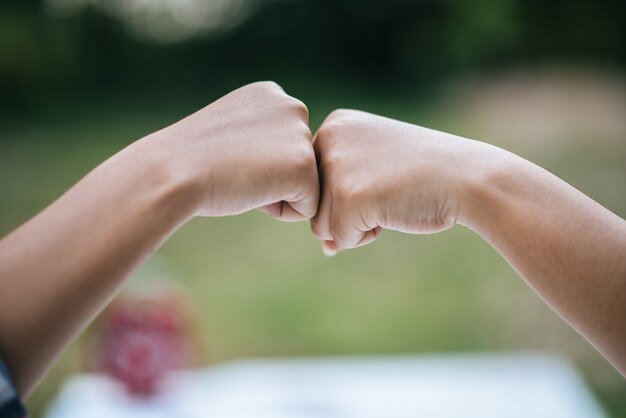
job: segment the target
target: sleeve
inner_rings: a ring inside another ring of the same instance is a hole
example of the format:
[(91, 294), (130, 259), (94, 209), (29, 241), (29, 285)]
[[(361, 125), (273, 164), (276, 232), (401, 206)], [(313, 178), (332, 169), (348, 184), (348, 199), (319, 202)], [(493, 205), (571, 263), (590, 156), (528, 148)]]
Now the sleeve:
[(11, 379), (8, 370), (0, 358), (0, 418), (23, 418), (27, 416), (26, 411), (18, 396)]

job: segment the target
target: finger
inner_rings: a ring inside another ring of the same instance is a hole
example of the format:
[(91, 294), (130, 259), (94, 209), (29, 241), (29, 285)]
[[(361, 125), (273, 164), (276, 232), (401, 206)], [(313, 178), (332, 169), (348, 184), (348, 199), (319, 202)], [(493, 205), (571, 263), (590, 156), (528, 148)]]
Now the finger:
[(366, 232), (365, 232), (363, 236), (359, 242), (354, 246), (356, 247), (360, 247), (368, 244), (376, 240), (382, 231), (382, 227), (378, 226)]
[(280, 202), (270, 204), (266, 205), (256, 208), (261, 212), (265, 213), (273, 217), (275, 217), (276, 214), (280, 213), (281, 210), (279, 206), (282, 203)]
[(330, 216), (332, 201), (329, 191), (323, 190), (316, 216), (311, 219), (311, 229), (314, 235), (319, 239), (323, 241), (332, 240), (333, 238), (330, 231)]
[[(271, 216), (275, 218), (279, 218), (283, 216), (285, 203), (284, 201), (281, 201), (266, 205), (265, 205), (256, 209)], [(289, 216), (286, 212), (284, 216)]]
[(294, 222), (306, 220), (310, 219), (310, 217), (305, 215), (292, 207), (290, 203), (283, 201), (281, 201), (266, 205), (258, 208), (258, 210), (271, 216), (276, 219), (287, 222)]
[[(305, 122), (303, 132), (307, 145), (310, 151), (306, 154), (306, 157), (295, 162), (295, 166), (286, 175), (287, 177), (288, 189), (294, 189), (298, 192), (283, 197), (282, 201), (261, 207), (259, 210), (269, 214), (275, 218), (280, 220), (289, 222), (307, 220), (313, 218), (316, 214), (318, 209), (320, 189), (317, 161), (311, 149), (312, 145), (311, 132)], [(308, 118), (308, 111), (305, 105), (298, 101), (302, 104), (301, 108), (304, 113), (302, 117)]]
[(329, 257), (331, 257), (337, 254), (340, 250), (340, 249), (333, 241), (327, 240), (321, 242), (322, 250), (323, 254)]
[(332, 240), (332, 236), (330, 233), (330, 215), (332, 204), (332, 197), (328, 186), (329, 182), (328, 176), (323, 166), (323, 153), (321, 149), (320, 129), (313, 138), (313, 146), (315, 153), (318, 169), (320, 193), (320, 199), (316, 216), (311, 221), (311, 229), (314, 235), (319, 239), (323, 241), (328, 240)]
[(302, 215), (297, 217), (281, 219), (286, 221), (295, 220), (308, 220), (312, 218), (316, 215), (318, 209), (320, 189), (317, 161), (312, 146), (312, 135), (308, 125), (308, 109), (301, 101), (294, 99), (301, 105), (297, 107), (302, 113), (300, 116), (304, 119), (304, 138), (308, 147), (307, 157), (300, 162), (294, 172), (292, 177), (296, 181), (296, 186), (299, 190), (297, 195), (293, 198), (283, 199), (288, 202), (289, 208), (284, 209), (285, 213), (295, 215), (296, 213)]
[(299, 219), (293, 219), (296, 220), (308, 220), (316, 216), (318, 209), (320, 192), (320, 188), (317, 167), (315, 160), (312, 160), (311, 166), (304, 177), (306, 178), (299, 196), (301, 196), (287, 202), (290, 210), (301, 215)]
[(332, 211), (330, 221), (330, 231), (334, 242), (339, 248), (344, 249), (353, 248), (365, 245), (375, 240), (382, 228), (378, 226), (368, 225), (364, 220), (364, 216), (358, 211), (347, 209), (342, 205), (343, 209), (336, 211)]
[(301, 189), (294, 197), (257, 208), (262, 212), (266, 213), (279, 220), (289, 222), (309, 220), (317, 214), (319, 201), (319, 183), (316, 163), (312, 160), (310, 169), (302, 177), (304, 177), (304, 185), (300, 185)]
[[(334, 256), (342, 250), (334, 241), (330, 240), (325, 240), (321, 242), (322, 250), (323, 254), (330, 257)], [(374, 241), (379, 235), (382, 230), (382, 227), (377, 227), (369, 231), (366, 231), (363, 237), (355, 247), (359, 247), (370, 243)]]

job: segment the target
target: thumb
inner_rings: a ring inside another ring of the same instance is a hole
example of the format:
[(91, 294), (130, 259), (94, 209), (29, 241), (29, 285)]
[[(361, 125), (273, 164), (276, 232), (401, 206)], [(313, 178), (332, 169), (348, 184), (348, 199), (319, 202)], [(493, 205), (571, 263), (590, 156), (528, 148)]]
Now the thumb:
[(340, 249), (333, 240), (325, 240), (321, 242), (322, 246), (322, 251), (326, 256), (331, 257), (337, 254), (340, 250)]

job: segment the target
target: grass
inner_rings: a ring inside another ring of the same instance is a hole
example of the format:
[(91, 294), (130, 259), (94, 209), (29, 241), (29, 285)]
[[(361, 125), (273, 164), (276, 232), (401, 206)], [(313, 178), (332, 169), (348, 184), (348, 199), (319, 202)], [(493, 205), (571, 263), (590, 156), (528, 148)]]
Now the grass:
[[(376, 243), (326, 259), (306, 224), (280, 224), (257, 212), (236, 217), (215, 219), (195, 219), (181, 229), (158, 251), (175, 266), (179, 280), (190, 290), (207, 345), (207, 363), (245, 357), (343, 354), (409, 353), (517, 350), (546, 350), (569, 356), (576, 364), (612, 416), (626, 415), (626, 387), (621, 377), (588, 344), (545, 305), (487, 243), (462, 226), (435, 236), (409, 236), (385, 231)], [(155, 107), (154, 103), (125, 104), (95, 101), (92, 107), (70, 106), (45, 110), (34, 120), (27, 124), (7, 123), (0, 131), (0, 233), (5, 234), (35, 214), (98, 163), (129, 142), (180, 117), (199, 106), (197, 99)], [(571, 148), (562, 142), (562, 153), (553, 153), (540, 162), (600, 201), (609, 200), (618, 214), (626, 215), (626, 202), (613, 186), (599, 182), (587, 173), (602, 172), (604, 178), (623, 179), (626, 169), (620, 156), (595, 150), (592, 143)], [(445, 109), (393, 98), (361, 99), (356, 95), (350, 105), (409, 120), (463, 132), (464, 122), (447, 117)], [(67, 352), (28, 401), (33, 416), (40, 416), (65, 376), (82, 368), (83, 336)], [(312, 107), (312, 126), (317, 126), (327, 111), (342, 105), (340, 95), (304, 89), (300, 96)]]

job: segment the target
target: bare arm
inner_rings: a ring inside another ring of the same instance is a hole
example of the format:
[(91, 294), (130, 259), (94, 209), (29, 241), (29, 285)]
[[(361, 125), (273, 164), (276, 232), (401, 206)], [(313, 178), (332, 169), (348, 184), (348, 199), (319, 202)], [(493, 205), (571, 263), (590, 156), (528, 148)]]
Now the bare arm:
[(317, 133), (314, 145), (319, 160), (322, 183), (322, 197), (318, 214), (312, 221), (313, 232), (324, 241), (325, 251), (329, 253), (366, 244), (375, 239), (382, 228), (411, 233), (433, 233), (451, 228), (457, 223), (467, 225), (494, 246), (545, 301), (595, 346), (622, 374), (626, 376), (626, 222), (555, 176), (528, 161), (491, 145), (357, 111), (339, 110), (330, 115)]
[(288, 96), (274, 83), (256, 83), (237, 90), (178, 123), (138, 141), (103, 163), (39, 215), (0, 241), (0, 354), (12, 373), (21, 394), (28, 394), (67, 344), (100, 310), (113, 296), (128, 274), (178, 227), (194, 215), (217, 216), (237, 214), (257, 207), (283, 220), (302, 220), (312, 217), (317, 209), (319, 187), (315, 160), (308, 128), (307, 111), (302, 103)]
[(168, 172), (165, 166), (141, 144), (137, 143), (105, 162), (44, 211), (0, 242), (0, 352), (14, 376), (16, 385), (22, 393), (28, 393), (51, 362), (69, 342), (72, 337), (93, 318), (112, 296), (132, 269), (152, 251), (178, 226), (193, 214), (196, 203), (184, 193), (184, 178), (176, 179), (176, 173)]
[(565, 182), (543, 169), (521, 158), (495, 148), (483, 151), (483, 155), (493, 153), (493, 158), (477, 159), (475, 175), (470, 177), (461, 221), (489, 241), (543, 299), (569, 323), (591, 342), (626, 377), (626, 221), (617, 216)]

